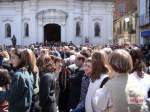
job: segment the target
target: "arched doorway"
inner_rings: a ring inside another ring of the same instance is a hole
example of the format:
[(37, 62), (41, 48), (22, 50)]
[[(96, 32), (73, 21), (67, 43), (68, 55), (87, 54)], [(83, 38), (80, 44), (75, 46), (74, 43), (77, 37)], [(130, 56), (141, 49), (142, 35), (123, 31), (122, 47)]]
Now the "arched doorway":
[(61, 26), (57, 24), (48, 24), (44, 26), (44, 43), (45, 41), (50, 42), (52, 41), (59, 42), (61, 41)]

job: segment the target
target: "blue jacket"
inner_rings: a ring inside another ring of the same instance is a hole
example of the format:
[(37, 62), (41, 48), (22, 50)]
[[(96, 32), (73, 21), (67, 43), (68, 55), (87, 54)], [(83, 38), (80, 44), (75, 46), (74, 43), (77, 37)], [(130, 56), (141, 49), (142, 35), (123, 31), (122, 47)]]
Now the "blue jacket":
[(80, 100), (78, 104), (75, 109), (74, 108), (72, 112), (85, 112), (85, 100), (88, 89), (90, 82), (90, 77), (86, 75), (85, 74), (82, 78), (81, 89)]
[(4, 92), (0, 92), (0, 101), (5, 100), (3, 99), (7, 99), (9, 102), (9, 112), (28, 112), (30, 109), (31, 104), (32, 100), (33, 90), (33, 75), (31, 74), (27, 71), (18, 70), (17, 73), (16, 71), (12, 77), (12, 83), (11, 83), (9, 91)]

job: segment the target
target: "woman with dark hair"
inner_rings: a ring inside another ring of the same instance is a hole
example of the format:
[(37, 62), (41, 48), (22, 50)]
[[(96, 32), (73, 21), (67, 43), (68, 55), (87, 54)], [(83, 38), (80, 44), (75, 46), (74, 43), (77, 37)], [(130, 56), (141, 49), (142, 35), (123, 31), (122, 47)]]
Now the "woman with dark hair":
[(105, 79), (107, 82), (108, 78), (108, 75), (107, 75), (109, 71), (108, 60), (107, 61), (107, 56), (103, 50), (99, 50), (101, 51), (97, 51), (93, 53), (92, 58), (92, 72), (90, 78), (91, 76), (91, 81), (89, 85), (88, 90), (85, 101), (85, 106), (86, 112), (94, 112), (92, 105), (92, 100), (95, 93), (101, 86), (102, 83)]
[(0, 101), (6, 99), (8, 100), (9, 104), (9, 112), (29, 112), (32, 100), (33, 90), (33, 79), (32, 70), (33, 72), (32, 64), (32, 60), (31, 60), (27, 51), (28, 50), (19, 50), (13, 49), (11, 52), (11, 58), (10, 62), (12, 65), (15, 71), (12, 77), (12, 81), (10, 85), (10, 87), (8, 91), (1, 91), (0, 94)]
[(144, 89), (145, 98), (146, 98), (150, 97), (150, 91), (149, 93), (150, 89), (150, 77), (146, 72), (146, 65), (144, 61), (143, 55), (140, 49), (136, 47), (132, 48), (130, 52), (133, 62), (133, 69), (131, 74), (130, 77), (135, 79), (136, 81), (140, 83), (140, 85), (142, 85)]
[(39, 66), (40, 78), (40, 92), (39, 96), (40, 100), (40, 104), (42, 112), (56, 112), (57, 110), (56, 102), (55, 89), (56, 80), (55, 79), (55, 70), (56, 70), (54, 61), (52, 59), (48, 54), (44, 55), (43, 55), (38, 58), (37, 63), (38, 68)]
[(146, 66), (143, 53), (142, 53), (140, 48), (136, 47), (133, 48), (131, 48), (130, 53), (131, 56), (133, 61), (133, 68), (132, 72), (137, 71), (138, 71), (139, 75), (138, 73), (139, 77), (142, 77), (142, 74), (140, 74), (140, 70), (141, 72), (146, 70)]

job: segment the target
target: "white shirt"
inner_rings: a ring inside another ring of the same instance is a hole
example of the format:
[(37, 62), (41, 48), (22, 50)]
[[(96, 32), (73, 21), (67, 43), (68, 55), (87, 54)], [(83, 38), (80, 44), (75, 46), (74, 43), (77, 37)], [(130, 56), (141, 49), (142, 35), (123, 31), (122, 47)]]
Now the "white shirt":
[[(150, 76), (148, 74), (144, 74), (144, 78), (140, 78), (137, 76), (137, 73), (135, 72), (133, 74), (129, 75), (127, 82), (128, 81), (126, 87), (124, 88), (126, 93), (126, 94), (127, 95), (126, 98), (127, 98), (128, 103), (130, 106), (129, 107), (130, 107), (130, 110), (131, 112), (135, 112), (135, 110), (133, 111), (134, 108), (133, 107), (138, 107), (137, 110), (140, 108), (140, 105), (142, 105), (143, 104), (143, 102), (141, 102), (142, 104), (140, 104), (140, 102), (136, 102), (134, 100), (133, 101), (129, 99), (131, 99), (136, 97), (138, 99), (139, 98), (139, 101), (141, 101), (147, 99), (147, 93), (149, 90), (150, 89)], [(113, 97), (112, 97), (111, 91), (107, 88), (105, 86), (104, 88), (100, 88), (96, 90), (96, 92), (95, 92), (94, 96), (92, 97), (92, 107), (93, 107), (93, 110), (92, 111), (87, 111), (87, 112), (105, 112), (106, 110), (110, 108), (110, 109), (112, 112), (116, 112), (115, 110), (115, 106), (113, 101)], [(130, 92), (134, 93), (132, 95), (129, 94)], [(124, 112), (127, 112), (127, 111), (124, 111)], [(136, 112), (139, 112), (139, 111), (136, 111)], [(143, 111), (140, 111), (140, 112), (143, 112)], [(147, 112), (147, 111), (144, 111), (144, 112)], [(137, 103), (136, 105), (135, 103)], [(145, 109), (145, 108), (142, 108)], [(122, 112), (122, 111), (119, 111)], [(118, 92), (119, 93), (119, 91)], [(136, 96), (136, 95), (138, 95)], [(141, 99), (143, 99), (141, 100)], [(119, 112), (117, 111), (117, 112)], [(123, 86), (122, 87), (123, 87)], [(132, 97), (131, 96), (132, 96)]]
[(137, 74), (137, 72), (133, 72), (133, 73), (129, 75), (129, 79), (130, 77), (131, 79), (136, 81), (139, 82), (140, 86), (142, 86), (144, 94), (145, 94), (145, 99), (147, 99), (148, 95), (149, 94), (147, 94), (150, 89), (150, 75), (149, 75), (145, 73), (143, 78), (140, 78)]
[(92, 99), (92, 102), (93, 112), (104, 112), (106, 109), (107, 108), (112, 106), (113, 105), (112, 102), (111, 96), (109, 92), (108, 92), (106, 88), (99, 88), (94, 95)]
[(93, 110), (92, 107), (93, 109), (92, 104), (92, 99), (97, 89), (98, 90), (99, 89), (102, 82), (104, 78), (108, 77), (108, 75), (104, 74), (102, 75), (101, 76), (98, 80), (97, 80), (93, 82), (91, 81), (89, 85), (88, 90), (85, 101), (85, 106), (86, 112), (93, 112)]

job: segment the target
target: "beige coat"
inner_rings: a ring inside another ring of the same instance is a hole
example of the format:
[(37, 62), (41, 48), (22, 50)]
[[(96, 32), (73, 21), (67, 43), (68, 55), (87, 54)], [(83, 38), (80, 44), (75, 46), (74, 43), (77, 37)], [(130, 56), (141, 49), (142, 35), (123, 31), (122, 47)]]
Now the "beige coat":
[(144, 104), (144, 96), (142, 92), (142, 86), (138, 85), (140, 84), (138, 83), (131, 78), (127, 76), (129, 75), (127, 74), (118, 74), (116, 73), (114, 77), (106, 83), (105, 87), (101, 89), (97, 90), (97, 91), (92, 101), (93, 106), (94, 110), (94, 112), (148, 112), (143, 104)]
[(128, 74), (119, 74), (117, 75), (106, 84), (106, 88), (110, 94), (112, 103), (111, 110), (113, 112), (145, 112), (144, 109), (143, 102), (144, 104), (144, 95), (142, 91), (143, 87), (139, 85), (139, 83), (129, 77), (128, 78)]

